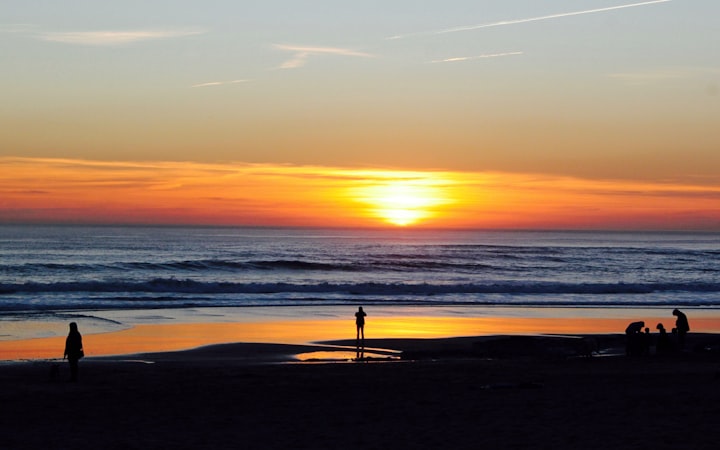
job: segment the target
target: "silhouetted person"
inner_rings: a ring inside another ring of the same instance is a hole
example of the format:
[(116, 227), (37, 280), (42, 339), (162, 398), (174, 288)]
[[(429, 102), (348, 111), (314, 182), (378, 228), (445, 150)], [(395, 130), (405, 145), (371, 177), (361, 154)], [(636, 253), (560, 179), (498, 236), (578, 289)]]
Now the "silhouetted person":
[(642, 348), (643, 340), (642, 331), (645, 325), (644, 321), (632, 322), (634, 323), (629, 324), (625, 331), (626, 333), (626, 355), (630, 356), (637, 355), (642, 353)]
[(669, 337), (662, 323), (657, 323), (656, 329), (660, 332), (657, 341), (656, 348), (657, 354), (661, 355), (670, 353), (671, 347), (671, 342)]
[(78, 360), (84, 356), (82, 337), (78, 330), (78, 325), (74, 322), (69, 324), (70, 331), (66, 339), (66, 343), (63, 357), (68, 359), (71, 373), (71, 381), (77, 381), (78, 373)]
[(644, 321), (637, 321), (639, 322), (634, 322), (628, 325), (626, 329), (626, 334), (631, 334), (640, 333), (644, 327), (645, 325)]
[(647, 327), (644, 329), (644, 333), (642, 337), (642, 354), (645, 355), (649, 355), (650, 353), (650, 349), (652, 345), (653, 341), (652, 335), (650, 333), (650, 329), (651, 328)]
[(364, 332), (365, 318), (367, 314), (364, 312), (362, 307), (359, 307), (358, 311), (355, 313), (356, 323), (356, 342), (357, 356), (360, 357), (361, 350), (364, 354)]
[(674, 309), (672, 314), (677, 317), (676, 322), (677, 337), (678, 345), (681, 350), (684, 348), (685, 342), (685, 337), (687, 333), (690, 329), (688, 320), (686, 315), (678, 309)]

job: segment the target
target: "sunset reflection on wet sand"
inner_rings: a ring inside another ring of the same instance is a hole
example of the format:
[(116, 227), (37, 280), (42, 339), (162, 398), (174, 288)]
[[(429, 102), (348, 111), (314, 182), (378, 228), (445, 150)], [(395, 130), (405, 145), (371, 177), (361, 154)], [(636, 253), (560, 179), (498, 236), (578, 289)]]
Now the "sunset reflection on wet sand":
[[(88, 334), (83, 335), (86, 356), (90, 357), (185, 350), (208, 345), (240, 342), (255, 343), (303, 344), (325, 341), (354, 338), (354, 324), (349, 320), (328, 319), (324, 320), (297, 320), (232, 323), (141, 324), (128, 329), (110, 333)], [(630, 319), (626, 318), (538, 318), (516, 317), (374, 317), (366, 327), (367, 339), (406, 338), (435, 338), (469, 336), (519, 334), (622, 334)], [(45, 359), (62, 358), (65, 336), (21, 340), (0, 341), (0, 360)], [(720, 332), (720, 318), (715, 313), (692, 317), (692, 330), (699, 332)], [(672, 318), (663, 317), (645, 317), (646, 325), (654, 332), (656, 323), (665, 323), (667, 328), (672, 328)]]

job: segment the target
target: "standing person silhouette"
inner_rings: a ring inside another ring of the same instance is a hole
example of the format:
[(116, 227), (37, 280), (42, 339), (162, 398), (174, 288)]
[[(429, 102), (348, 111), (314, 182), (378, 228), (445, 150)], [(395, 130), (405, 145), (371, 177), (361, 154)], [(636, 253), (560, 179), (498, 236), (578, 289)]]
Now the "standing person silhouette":
[(688, 320), (686, 315), (678, 309), (674, 309), (672, 314), (677, 317), (676, 321), (676, 325), (678, 345), (679, 349), (682, 350), (685, 344), (685, 337), (687, 333), (690, 329)]
[(84, 356), (82, 337), (78, 330), (78, 326), (74, 321), (69, 324), (70, 331), (66, 339), (66, 343), (64, 353), (64, 359), (67, 358), (69, 363), (71, 375), (71, 381), (77, 381), (78, 375), (78, 360)]
[(664, 355), (669, 353), (671, 349), (671, 342), (669, 337), (662, 323), (658, 323), (656, 328), (659, 332), (659, 334), (656, 345), (656, 350), (657, 354)]
[(364, 332), (365, 318), (367, 314), (364, 312), (362, 307), (359, 307), (358, 311), (355, 313), (356, 331), (356, 356), (359, 358), (364, 355)]

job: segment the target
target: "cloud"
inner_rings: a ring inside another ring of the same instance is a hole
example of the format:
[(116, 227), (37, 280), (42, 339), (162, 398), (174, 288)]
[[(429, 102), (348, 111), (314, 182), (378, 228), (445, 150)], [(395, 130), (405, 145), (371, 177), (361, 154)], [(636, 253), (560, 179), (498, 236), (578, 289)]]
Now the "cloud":
[(242, 79), (237, 79), (239, 80), (223, 81), (218, 81), (208, 82), (196, 84), (191, 86), (193, 88), (218, 86), (232, 84), (236, 84), (248, 82), (250, 80)]
[(393, 36), (386, 38), (389, 40), (403, 39), (414, 36), (435, 35), (469, 31), (485, 28), (503, 26), (568, 17), (572, 16), (597, 13), (662, 3), (669, 2), (673, 0), (655, 0), (609, 7), (563, 13), (520, 19), (501, 21), (489, 23), (457, 27), (434, 31), (413, 33)]
[(111, 46), (129, 44), (143, 41), (167, 39), (177, 38), (204, 34), (206, 31), (198, 30), (132, 30), (130, 31), (84, 31), (62, 32), (46, 32), (37, 34), (37, 38), (44, 41), (76, 45), (101, 46)]
[(656, 71), (654, 72), (615, 73), (608, 75), (611, 78), (621, 80), (631, 84), (644, 84), (650, 82), (656, 82), (687, 78), (689, 74), (678, 71)]
[(332, 47), (319, 47), (297, 46), (278, 44), (273, 45), (277, 49), (295, 53), (293, 57), (283, 63), (278, 67), (281, 69), (292, 69), (301, 67), (305, 65), (309, 57), (315, 55), (332, 55), (339, 56), (362, 57), (373, 57), (374, 55), (349, 49)]
[(632, 84), (643, 84), (655, 82), (662, 82), (676, 80), (684, 80), (703, 77), (714, 77), (720, 74), (720, 69), (709, 67), (671, 67), (645, 71), (631, 72), (613, 73), (606, 75), (610, 78), (623, 81)]
[(469, 61), (473, 60), (482, 59), (502, 57), (518, 55), (525, 54), (521, 51), (517, 51), (515, 52), (507, 52), (501, 53), (485, 54), (474, 56), (460, 57), (456, 57), (439, 60), (430, 61), (430, 63), (437, 63), (458, 62)]

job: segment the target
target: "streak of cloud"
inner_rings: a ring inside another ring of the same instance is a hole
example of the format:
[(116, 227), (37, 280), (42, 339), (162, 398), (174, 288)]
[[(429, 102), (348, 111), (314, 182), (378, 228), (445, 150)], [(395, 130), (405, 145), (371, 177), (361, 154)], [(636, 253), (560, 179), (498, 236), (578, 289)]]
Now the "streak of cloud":
[(309, 57), (315, 55), (323, 55), (321, 54), (340, 56), (363, 57), (367, 58), (375, 56), (368, 53), (342, 48), (328, 47), (294, 46), (290, 45), (276, 44), (273, 46), (277, 49), (291, 52), (295, 52), (292, 58), (286, 61), (279, 66), (280, 69), (292, 69), (301, 67), (305, 65)]
[(457, 62), (461, 62), (482, 59), (494, 58), (510, 56), (521, 55), (525, 53), (521, 51), (517, 51), (515, 52), (506, 52), (502, 53), (486, 54), (474, 56), (460, 57), (456, 57), (439, 60), (430, 61), (430, 63), (440, 63)]
[(581, 15), (598, 13), (630, 8), (669, 2), (673, 0), (654, 0), (637, 3), (627, 4), (608, 7), (548, 15), (529, 18), (501, 21), (475, 25), (457, 27), (434, 31), (413, 33), (393, 36), (386, 38), (389, 40), (394, 40), (403, 39), (416, 36), (437, 35), (475, 30), (479, 29), (532, 22), (548, 20)]
[(663, 82), (677, 80), (686, 80), (703, 78), (716, 77), (720, 74), (720, 69), (713, 67), (681, 66), (676, 67), (660, 68), (652, 70), (633, 72), (611, 73), (607, 75), (609, 78), (626, 82), (632, 84), (643, 84), (657, 82)]
[(205, 31), (199, 30), (135, 30), (131, 31), (85, 31), (63, 32), (46, 32), (38, 34), (37, 38), (44, 41), (61, 43), (75, 45), (100, 46), (112, 46), (129, 44), (144, 41), (176, 38), (199, 35), (205, 33)]
[(232, 84), (236, 84), (248, 82), (250, 80), (242, 79), (237, 79), (239, 80), (223, 81), (217, 81), (201, 83), (196, 84), (191, 86), (193, 88), (218, 86)]

